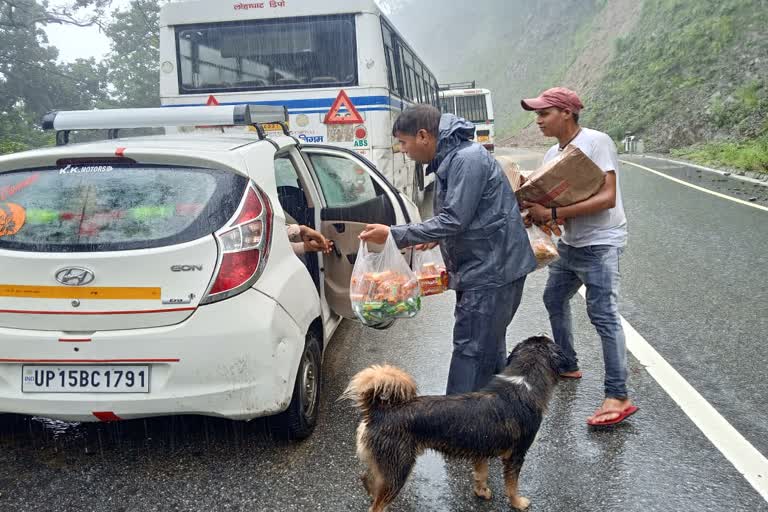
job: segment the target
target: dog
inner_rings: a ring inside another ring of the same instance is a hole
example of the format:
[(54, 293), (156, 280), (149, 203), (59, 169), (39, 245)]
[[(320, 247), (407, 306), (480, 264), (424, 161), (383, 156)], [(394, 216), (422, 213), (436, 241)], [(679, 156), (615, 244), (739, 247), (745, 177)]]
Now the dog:
[(534, 441), (553, 391), (558, 381), (558, 369), (563, 357), (557, 345), (547, 336), (535, 336), (522, 341), (509, 353), (503, 373), (495, 375), (481, 391), (449, 396), (417, 396), (417, 387), (413, 377), (391, 365), (374, 365), (355, 374), (340, 399), (353, 400), (364, 416), (357, 429), (357, 455), (367, 467), (360, 479), (373, 502), (368, 512), (382, 512), (395, 499), (405, 483), (419, 455), (427, 448), (473, 462), (473, 491), (476, 496), (490, 501), (492, 494), (487, 483), (489, 458), (502, 457), (506, 494), (512, 507), (524, 511), (531, 502), (518, 494), (518, 479), (527, 451)]

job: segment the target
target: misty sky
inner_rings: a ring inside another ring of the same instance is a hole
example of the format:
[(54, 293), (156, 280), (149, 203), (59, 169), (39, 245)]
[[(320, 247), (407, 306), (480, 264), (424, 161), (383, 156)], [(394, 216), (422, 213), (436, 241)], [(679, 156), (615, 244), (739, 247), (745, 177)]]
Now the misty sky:
[[(59, 62), (71, 62), (78, 58), (85, 58), (94, 57), (98, 60), (102, 59), (110, 50), (110, 40), (96, 27), (78, 27), (58, 25), (49, 25), (46, 29), (50, 44), (58, 48), (60, 53)], [(125, 8), (130, 4), (130, 0), (113, 0), (112, 4), (113, 8)], [(377, 3), (383, 4), (385, 12), (389, 5), (398, 5), (401, 0), (377, 0)]]

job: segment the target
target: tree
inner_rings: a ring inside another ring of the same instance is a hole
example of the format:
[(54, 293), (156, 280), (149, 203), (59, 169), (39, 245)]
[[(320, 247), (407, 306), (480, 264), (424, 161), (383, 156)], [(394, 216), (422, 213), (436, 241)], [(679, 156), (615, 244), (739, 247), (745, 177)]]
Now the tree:
[(159, 106), (159, 19), (160, 3), (156, 0), (132, 0), (129, 8), (124, 11), (114, 11), (113, 20), (105, 29), (106, 35), (112, 39), (111, 52), (107, 59), (109, 81), (114, 89), (114, 99), (123, 107), (150, 107)]
[(68, 11), (50, 11), (45, 3), (40, 4), (33, 0), (0, 0), (0, 154), (47, 144), (52, 141), (52, 136), (41, 131), (39, 124), (43, 114), (54, 109), (89, 109), (107, 102), (106, 68), (91, 59), (65, 64), (57, 64), (58, 50), (50, 46), (42, 26), (53, 20), (78, 24), (86, 23), (86, 18), (74, 18), (75, 7), (102, 4), (104, 0), (93, 2), (81, 0)]
[(40, 3), (36, 0), (0, 0), (0, 26), (8, 28), (35, 28), (39, 25), (58, 23), (69, 24), (79, 26), (88, 26), (96, 24), (100, 24), (106, 8), (111, 4), (111, 0), (70, 0), (66, 2), (57, 2), (56, 6), (51, 6), (47, 0)]

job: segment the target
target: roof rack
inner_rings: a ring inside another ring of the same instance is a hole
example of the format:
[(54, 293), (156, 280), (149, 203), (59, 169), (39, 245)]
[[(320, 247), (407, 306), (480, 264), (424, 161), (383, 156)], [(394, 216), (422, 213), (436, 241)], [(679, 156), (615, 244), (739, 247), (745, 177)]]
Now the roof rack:
[(42, 130), (56, 130), (57, 145), (66, 145), (69, 141), (69, 133), (74, 130), (90, 130), (107, 129), (109, 139), (117, 138), (119, 129), (138, 128), (158, 128), (172, 126), (253, 126), (262, 140), (267, 138), (262, 124), (279, 124), (286, 136), (290, 134), (287, 124), (288, 118), (287, 109), (283, 106), (251, 105), (240, 105), (143, 108), (64, 111), (53, 111), (44, 115), (42, 122)]
[(474, 80), (469, 82), (461, 82), (441, 84), (438, 84), (439, 90), (462, 89), (476, 89), (476, 83)]

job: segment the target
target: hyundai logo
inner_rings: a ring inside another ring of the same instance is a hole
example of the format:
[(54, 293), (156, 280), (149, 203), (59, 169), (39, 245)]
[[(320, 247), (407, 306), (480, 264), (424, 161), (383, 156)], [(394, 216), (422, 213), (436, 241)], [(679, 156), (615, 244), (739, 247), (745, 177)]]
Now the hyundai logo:
[(82, 286), (91, 283), (95, 277), (93, 272), (87, 269), (79, 267), (65, 267), (56, 272), (55, 277), (59, 283), (69, 286)]

